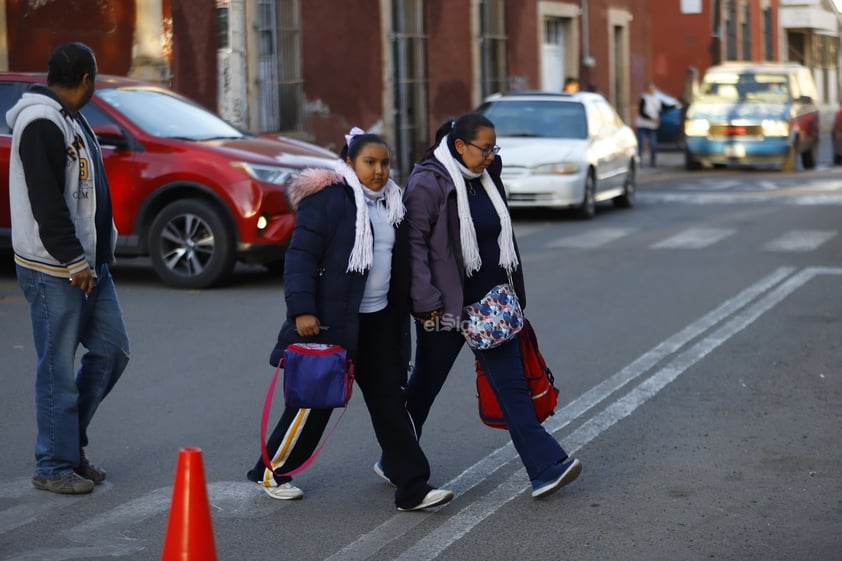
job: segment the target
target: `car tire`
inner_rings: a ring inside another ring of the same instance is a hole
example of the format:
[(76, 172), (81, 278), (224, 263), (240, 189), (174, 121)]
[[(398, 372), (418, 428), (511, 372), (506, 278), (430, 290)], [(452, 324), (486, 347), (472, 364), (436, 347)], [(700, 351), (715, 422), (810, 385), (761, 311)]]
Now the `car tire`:
[(636, 171), (635, 160), (631, 159), (629, 163), (627, 172), (623, 186), (624, 191), (622, 195), (614, 198), (613, 201), (614, 205), (619, 208), (630, 208), (634, 205), (636, 189)]
[(596, 183), (592, 169), (587, 175), (584, 191), (584, 196), (582, 204), (577, 209), (577, 217), (584, 220), (589, 220), (595, 217), (596, 211)]
[(686, 147), (684, 149), (685, 169), (689, 171), (693, 171), (701, 169), (703, 165), (699, 161), (694, 159), (692, 155)]
[(150, 227), (148, 239), (148, 251), (154, 269), (164, 283), (175, 288), (204, 288), (222, 283), (231, 275), (235, 264), (235, 237), (220, 211), (209, 202), (198, 199), (186, 199), (173, 202), (160, 211)]

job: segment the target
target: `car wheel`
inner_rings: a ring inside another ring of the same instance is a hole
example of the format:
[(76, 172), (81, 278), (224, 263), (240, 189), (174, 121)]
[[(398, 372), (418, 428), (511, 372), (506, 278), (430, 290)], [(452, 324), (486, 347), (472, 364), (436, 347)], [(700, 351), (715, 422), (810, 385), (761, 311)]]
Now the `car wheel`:
[(702, 169), (700, 168), (702, 167), (701, 162), (693, 158), (691, 153), (685, 147), (684, 151), (685, 163), (685, 169), (690, 171)]
[(170, 204), (162, 209), (151, 225), (148, 243), (150, 259), (157, 274), (168, 285), (178, 288), (202, 288), (221, 283), (232, 273), (235, 262), (234, 237), (220, 212), (208, 202), (196, 199), (184, 199)]
[(577, 216), (581, 219), (589, 220), (595, 216), (596, 200), (596, 182), (592, 171), (587, 174), (584, 192), (584, 198), (582, 203), (577, 210)]
[(817, 157), (817, 143), (813, 143), (813, 145), (810, 149), (806, 151), (801, 153), (801, 157), (802, 165), (805, 169), (813, 169), (816, 167)]
[(794, 172), (797, 166), (796, 161), (796, 157), (798, 152), (796, 144), (789, 147), (787, 154), (782, 162), (781, 167), (781, 172)]
[(615, 198), (613, 200), (615, 206), (621, 208), (629, 208), (633, 206), (636, 192), (636, 171), (634, 158), (629, 163), (629, 165), (623, 187), (624, 191), (622, 195)]

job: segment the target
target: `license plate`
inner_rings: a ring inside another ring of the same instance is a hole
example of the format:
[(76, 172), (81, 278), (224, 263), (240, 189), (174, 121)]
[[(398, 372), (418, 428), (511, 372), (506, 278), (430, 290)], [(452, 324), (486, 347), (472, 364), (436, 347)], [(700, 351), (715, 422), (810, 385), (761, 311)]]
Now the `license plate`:
[(724, 156), (732, 158), (741, 158), (745, 157), (745, 147), (742, 145), (736, 144), (738, 145), (726, 145), (724, 148)]

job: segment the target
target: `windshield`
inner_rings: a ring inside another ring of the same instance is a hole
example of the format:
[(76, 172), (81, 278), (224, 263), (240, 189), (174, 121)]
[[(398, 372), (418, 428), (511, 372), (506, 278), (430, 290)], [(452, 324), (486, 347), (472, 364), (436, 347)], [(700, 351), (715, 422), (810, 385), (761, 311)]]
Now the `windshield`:
[(587, 124), (584, 106), (578, 102), (529, 100), (508, 100), (488, 103), (479, 110), (494, 123), (497, 137), (533, 137), (579, 139), (587, 139)]
[(219, 138), (242, 138), (244, 134), (212, 113), (182, 97), (159, 90), (142, 88), (121, 88), (119, 89), (97, 89), (97, 96), (119, 111), (140, 128), (151, 135), (170, 138), (182, 138), (190, 140), (205, 140)]
[(702, 85), (701, 94), (708, 101), (750, 101), (772, 103), (784, 103), (790, 100), (787, 74), (757, 73), (716, 72), (705, 75)]

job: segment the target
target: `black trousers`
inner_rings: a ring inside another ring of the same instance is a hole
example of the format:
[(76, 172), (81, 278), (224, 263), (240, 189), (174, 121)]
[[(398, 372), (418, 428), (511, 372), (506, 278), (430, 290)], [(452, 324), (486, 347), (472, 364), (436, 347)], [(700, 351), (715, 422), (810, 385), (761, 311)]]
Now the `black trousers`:
[[(381, 311), (359, 315), (360, 326), (355, 365), (356, 380), (368, 408), (375, 434), (383, 452), (383, 465), (388, 467), (388, 475), (397, 486), (395, 497), (396, 507), (407, 508), (417, 505), (432, 488), (427, 482), (430, 476), (429, 464), (420, 446), (410, 417), (404, 403), (403, 385), (406, 379), (406, 366), (401, 359), (403, 352), (400, 329), (396, 329), (391, 309), (387, 308)], [(279, 473), (292, 471), (306, 462), (318, 445), (332, 413), (331, 409), (294, 409), (286, 408), (268, 439), (267, 448), (274, 470)], [(290, 481), (291, 477), (278, 475), (265, 466), (261, 456), (255, 466), (247, 475), (248, 479), (270, 487)]]

